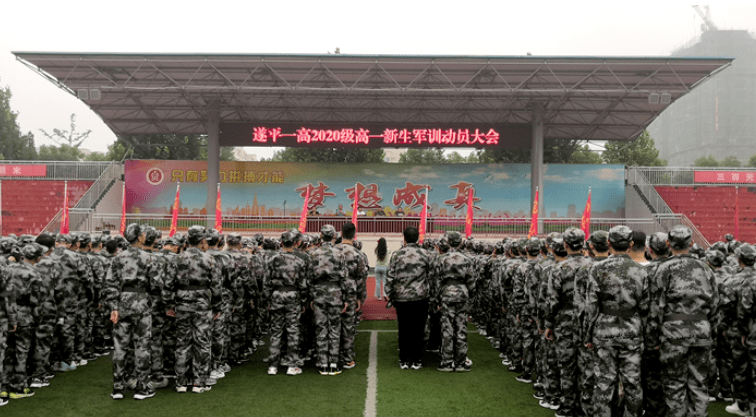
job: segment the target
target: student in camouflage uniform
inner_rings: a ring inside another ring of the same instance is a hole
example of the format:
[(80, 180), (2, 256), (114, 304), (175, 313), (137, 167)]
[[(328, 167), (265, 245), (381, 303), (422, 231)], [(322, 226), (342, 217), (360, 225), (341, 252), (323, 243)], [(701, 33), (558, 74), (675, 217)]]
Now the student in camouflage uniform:
[(307, 278), (306, 263), (293, 253), (293, 248), (296, 238), (295, 234), (287, 231), (283, 233), (281, 239), (283, 250), (279, 253), (273, 254), (268, 260), (268, 271), (266, 280), (263, 286), (263, 298), (268, 301), (270, 313), (270, 342), (268, 362), (268, 374), (273, 375), (277, 374), (282, 355), (281, 344), (285, 330), (286, 333), (286, 351), (284, 355), (283, 365), (288, 366), (287, 375), (296, 375), (301, 374), (302, 362), (298, 354), (300, 340), (299, 321), (304, 309), (304, 302), (307, 297)]
[(50, 360), (51, 347), (53, 340), (53, 335), (58, 314), (54, 291), (61, 274), (61, 267), (49, 258), (55, 245), (55, 239), (49, 234), (42, 234), (36, 239), (36, 243), (41, 245), (43, 253), (41, 259), (35, 266), (45, 286), (45, 293), (46, 297), (42, 302), (39, 311), (32, 352), (33, 352), (31, 371), (32, 382), (30, 388), (39, 388), (48, 386), (47, 376), (54, 374)]
[(534, 270), (539, 258), (540, 250), (540, 242), (537, 238), (527, 239), (525, 250), (528, 259), (517, 268), (513, 276), (513, 307), (516, 313), (516, 318), (522, 343), (522, 374), (516, 377), (516, 381), (531, 384), (535, 363), (535, 342), (537, 335), (536, 311), (535, 298), (531, 295), (537, 292), (537, 284), (534, 277)]
[(173, 264), (168, 262), (168, 259), (161, 253), (157, 251), (156, 246), (161, 235), (161, 233), (153, 227), (149, 226), (144, 232), (145, 238), (143, 245), (144, 250), (150, 254), (150, 259), (156, 263), (155, 268), (161, 273), (153, 277), (155, 280), (155, 289), (151, 290), (152, 302), (151, 310), (152, 320), (150, 342), (150, 347), (151, 369), (150, 376), (152, 387), (156, 389), (163, 388), (168, 385), (168, 381), (165, 375), (163, 334), (169, 318), (165, 313), (168, 309), (163, 302), (162, 297), (162, 291), (164, 284), (165, 276), (175, 273)]
[(233, 302), (233, 309), (228, 324), (230, 336), (229, 360), (232, 365), (240, 363), (244, 358), (246, 327), (246, 318), (250, 309), (254, 307), (254, 299), (257, 295), (257, 289), (254, 274), (258, 271), (253, 271), (251, 258), (246, 256), (241, 252), (242, 244), (242, 236), (237, 233), (229, 233), (226, 239), (227, 248), (226, 252), (231, 259), (237, 272), (232, 288), (234, 293)]
[(366, 295), (366, 290), (364, 284), (367, 278), (367, 267), (360, 251), (353, 246), (352, 241), (356, 232), (356, 228), (353, 223), (347, 222), (342, 228), (342, 243), (335, 245), (335, 249), (340, 250), (344, 257), (346, 277), (347, 285), (354, 288), (355, 299), (347, 299), (348, 306), (346, 311), (342, 313), (341, 328), (340, 364), (346, 369), (351, 369), (355, 367), (354, 348), (354, 341), (356, 333), (356, 316), (361, 307)]
[(458, 250), (462, 240), (462, 235), (458, 232), (448, 232), (446, 239), (440, 240), (437, 245), (440, 255), (433, 263), (430, 282), (431, 296), (441, 315), (440, 319), (442, 339), (441, 348), (441, 363), (438, 370), (444, 372), (463, 371), (471, 371), (471, 366), (465, 363), (467, 356), (467, 321), (470, 305), (470, 295), (475, 291), (475, 280), (472, 268), (472, 260)]
[(716, 322), (719, 294), (713, 271), (703, 262), (689, 254), (692, 238), (692, 231), (684, 226), (676, 226), (669, 231), (668, 240), (673, 257), (658, 267), (653, 280), (658, 287), (647, 328), (647, 340), (650, 345), (660, 349), (660, 359), (662, 366), (662, 383), (668, 416), (705, 416), (709, 400), (707, 385), (709, 351), (712, 346), (712, 337)]
[(643, 344), (643, 321), (648, 314), (649, 304), (648, 282), (646, 270), (631, 259), (627, 252), (631, 246), (632, 230), (625, 226), (615, 226), (609, 232), (610, 252), (612, 256), (606, 260), (597, 264), (590, 270), (585, 302), (586, 333), (584, 342), (587, 348), (596, 350), (597, 363), (596, 368), (596, 384), (593, 397), (593, 415), (608, 417), (612, 415), (611, 405), (614, 392), (620, 382), (624, 390), (625, 416), (640, 416), (642, 412), (641, 359)]
[(311, 259), (311, 265), (308, 283), (310, 306), (314, 313), (316, 330), (316, 345), (317, 357), (316, 364), (321, 375), (335, 375), (341, 372), (338, 367), (341, 329), (341, 316), (348, 308), (349, 300), (355, 299), (354, 290), (347, 281), (345, 261), (343, 253), (334, 247), (332, 241), (336, 233), (334, 226), (326, 225), (321, 228), (321, 238), (323, 242), (320, 247), (309, 252)]
[(741, 284), (740, 296), (737, 305), (737, 318), (736, 325), (732, 326), (738, 328), (740, 337), (741, 349), (745, 350), (744, 359), (740, 361), (741, 368), (733, 377), (736, 382), (735, 396), (738, 402), (725, 408), (727, 412), (740, 415), (752, 415), (756, 409), (756, 365), (756, 270), (754, 266), (756, 262), (756, 250), (751, 244), (743, 244), (738, 249), (738, 260), (740, 269), (731, 280)]
[(229, 254), (220, 250), (225, 245), (225, 237), (214, 229), (210, 229), (207, 241), (209, 247), (207, 253), (214, 257), (217, 263), (221, 268), (223, 302), (221, 309), (221, 314), (217, 319), (213, 321), (212, 342), (211, 378), (218, 379), (225, 377), (225, 364), (229, 335), (227, 323), (229, 320), (232, 308), (233, 298), (233, 284), (236, 280), (238, 272), (236, 268), (235, 264)]
[(6, 273), (7, 267), (7, 261), (4, 254), (0, 258), (0, 392), (3, 392), (0, 396), (0, 406), (7, 405), (8, 401), (8, 396), (7, 387), (3, 376), (9, 371), (4, 367), (8, 336), (14, 333), (17, 329), (17, 320), (15, 298), (11, 284)]
[(93, 240), (91, 235), (87, 233), (83, 233), (79, 235), (79, 253), (83, 260), (87, 265), (90, 272), (89, 285), (84, 312), (86, 312), (84, 329), (82, 339), (82, 359), (85, 361), (90, 361), (98, 358), (94, 354), (93, 335), (95, 315), (97, 311), (97, 304), (99, 304), (99, 293), (105, 278), (106, 272), (103, 265), (98, 256), (91, 252)]
[(203, 252), (207, 247), (207, 232), (204, 227), (196, 225), (189, 228), (187, 235), (187, 249), (176, 257), (176, 273), (174, 277), (165, 276), (163, 299), (167, 306), (174, 306), (166, 313), (170, 316), (175, 316), (177, 331), (176, 355), (175, 364), (177, 393), (186, 393), (189, 385), (193, 385), (191, 389), (192, 393), (202, 393), (210, 389), (210, 385), (216, 382), (210, 378), (212, 320), (220, 317), (222, 304), (221, 272), (220, 267), (212, 256)]
[(538, 333), (536, 348), (536, 366), (538, 378), (534, 386), (536, 392), (533, 397), (539, 399), (539, 405), (544, 408), (555, 410), (559, 408), (560, 389), (559, 384), (559, 378), (560, 370), (558, 366), (557, 345), (552, 339), (546, 339), (546, 319), (549, 315), (549, 301), (548, 288), (550, 277), (558, 269), (558, 264), (564, 261), (567, 256), (562, 234), (555, 232), (549, 234), (545, 241), (541, 242), (541, 257), (534, 269), (534, 276), (537, 280), (536, 319)]
[(411, 368), (418, 370), (422, 368), (421, 357), (423, 346), (424, 329), (427, 319), (430, 293), (428, 280), (431, 267), (430, 263), (431, 255), (417, 244), (419, 236), (417, 228), (411, 226), (404, 229), (404, 247), (394, 252), (391, 258), (387, 274), (386, 288), (390, 303), (396, 308), (399, 331), (399, 360), (401, 369), (407, 369)]
[(143, 244), (146, 237), (143, 229), (134, 223), (127, 226), (124, 236), (128, 242), (132, 246), (115, 257), (107, 274), (106, 282), (108, 287), (107, 296), (107, 304), (111, 311), (111, 320), (114, 324), (113, 385), (112, 399), (123, 399), (123, 391), (125, 387), (127, 355), (133, 355), (134, 375), (137, 381), (134, 399), (141, 400), (154, 396), (155, 392), (150, 382), (150, 340), (152, 328), (152, 307), (154, 300), (151, 294), (160, 289), (159, 283), (162, 278), (160, 264), (155, 262), (148, 252), (141, 250), (137, 246)]

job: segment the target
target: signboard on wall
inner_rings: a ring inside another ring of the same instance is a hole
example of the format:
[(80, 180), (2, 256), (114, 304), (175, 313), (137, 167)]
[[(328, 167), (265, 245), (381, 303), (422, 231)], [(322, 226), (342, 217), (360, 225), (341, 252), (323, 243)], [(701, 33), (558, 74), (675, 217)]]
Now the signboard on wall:
[(47, 165), (0, 165), (0, 177), (45, 177), (47, 173)]
[(697, 183), (713, 183), (736, 184), (756, 184), (756, 171), (694, 171), (694, 181)]

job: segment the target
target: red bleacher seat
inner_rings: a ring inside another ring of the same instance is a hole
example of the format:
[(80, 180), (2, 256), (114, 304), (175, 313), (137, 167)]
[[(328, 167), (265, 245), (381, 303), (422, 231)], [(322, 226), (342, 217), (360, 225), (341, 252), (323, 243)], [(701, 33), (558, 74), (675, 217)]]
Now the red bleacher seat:
[[(2, 181), (2, 228), (0, 234), (7, 235), (12, 233), (17, 235), (26, 234), (38, 234), (50, 221), (62, 207), (64, 198), (65, 181), (6, 180)], [(73, 207), (92, 185), (93, 181), (68, 181), (68, 187), (69, 207)]]

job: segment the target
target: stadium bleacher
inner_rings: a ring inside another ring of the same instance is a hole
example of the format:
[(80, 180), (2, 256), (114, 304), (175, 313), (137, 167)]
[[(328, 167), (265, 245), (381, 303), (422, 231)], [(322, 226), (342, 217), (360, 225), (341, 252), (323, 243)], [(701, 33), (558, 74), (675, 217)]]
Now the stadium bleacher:
[[(706, 238), (710, 242), (720, 241), (726, 233), (734, 233), (735, 227), (736, 195), (736, 188), (715, 186), (685, 187), (657, 186), (656, 190), (674, 212), (685, 214)], [(739, 228), (739, 240), (752, 243), (756, 242), (756, 187), (740, 187), (737, 192)]]
[[(0, 234), (4, 235), (13, 234), (19, 235), (24, 234), (39, 234), (62, 207), (64, 197), (65, 181), (37, 180), (2, 180), (2, 228)], [(73, 207), (92, 185), (94, 181), (68, 181), (68, 187), (69, 207)]]

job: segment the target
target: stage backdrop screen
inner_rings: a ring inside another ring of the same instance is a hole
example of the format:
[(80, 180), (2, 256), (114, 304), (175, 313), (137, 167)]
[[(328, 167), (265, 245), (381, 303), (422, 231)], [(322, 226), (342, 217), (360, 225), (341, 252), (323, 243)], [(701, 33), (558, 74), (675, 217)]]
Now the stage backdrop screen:
[[(292, 163), (270, 162), (220, 162), (223, 215), (262, 216), (296, 216), (301, 212), (307, 187), (312, 186), (308, 207), (311, 213), (323, 215), (351, 215), (356, 188), (361, 210), (368, 216), (419, 215), (427, 189), (430, 216), (465, 217), (469, 188), (474, 191), (475, 217), (521, 218), (530, 216), (530, 164), (444, 164), (436, 165)], [(545, 166), (542, 218), (576, 218), (581, 216), (588, 193), (588, 188), (592, 186), (592, 218), (624, 218), (625, 206), (624, 165), (588, 165), (554, 164)], [(205, 214), (207, 191), (207, 161), (126, 160), (125, 172), (127, 212), (133, 213), (170, 214), (177, 183), (181, 183), (180, 209), (182, 214)]]

